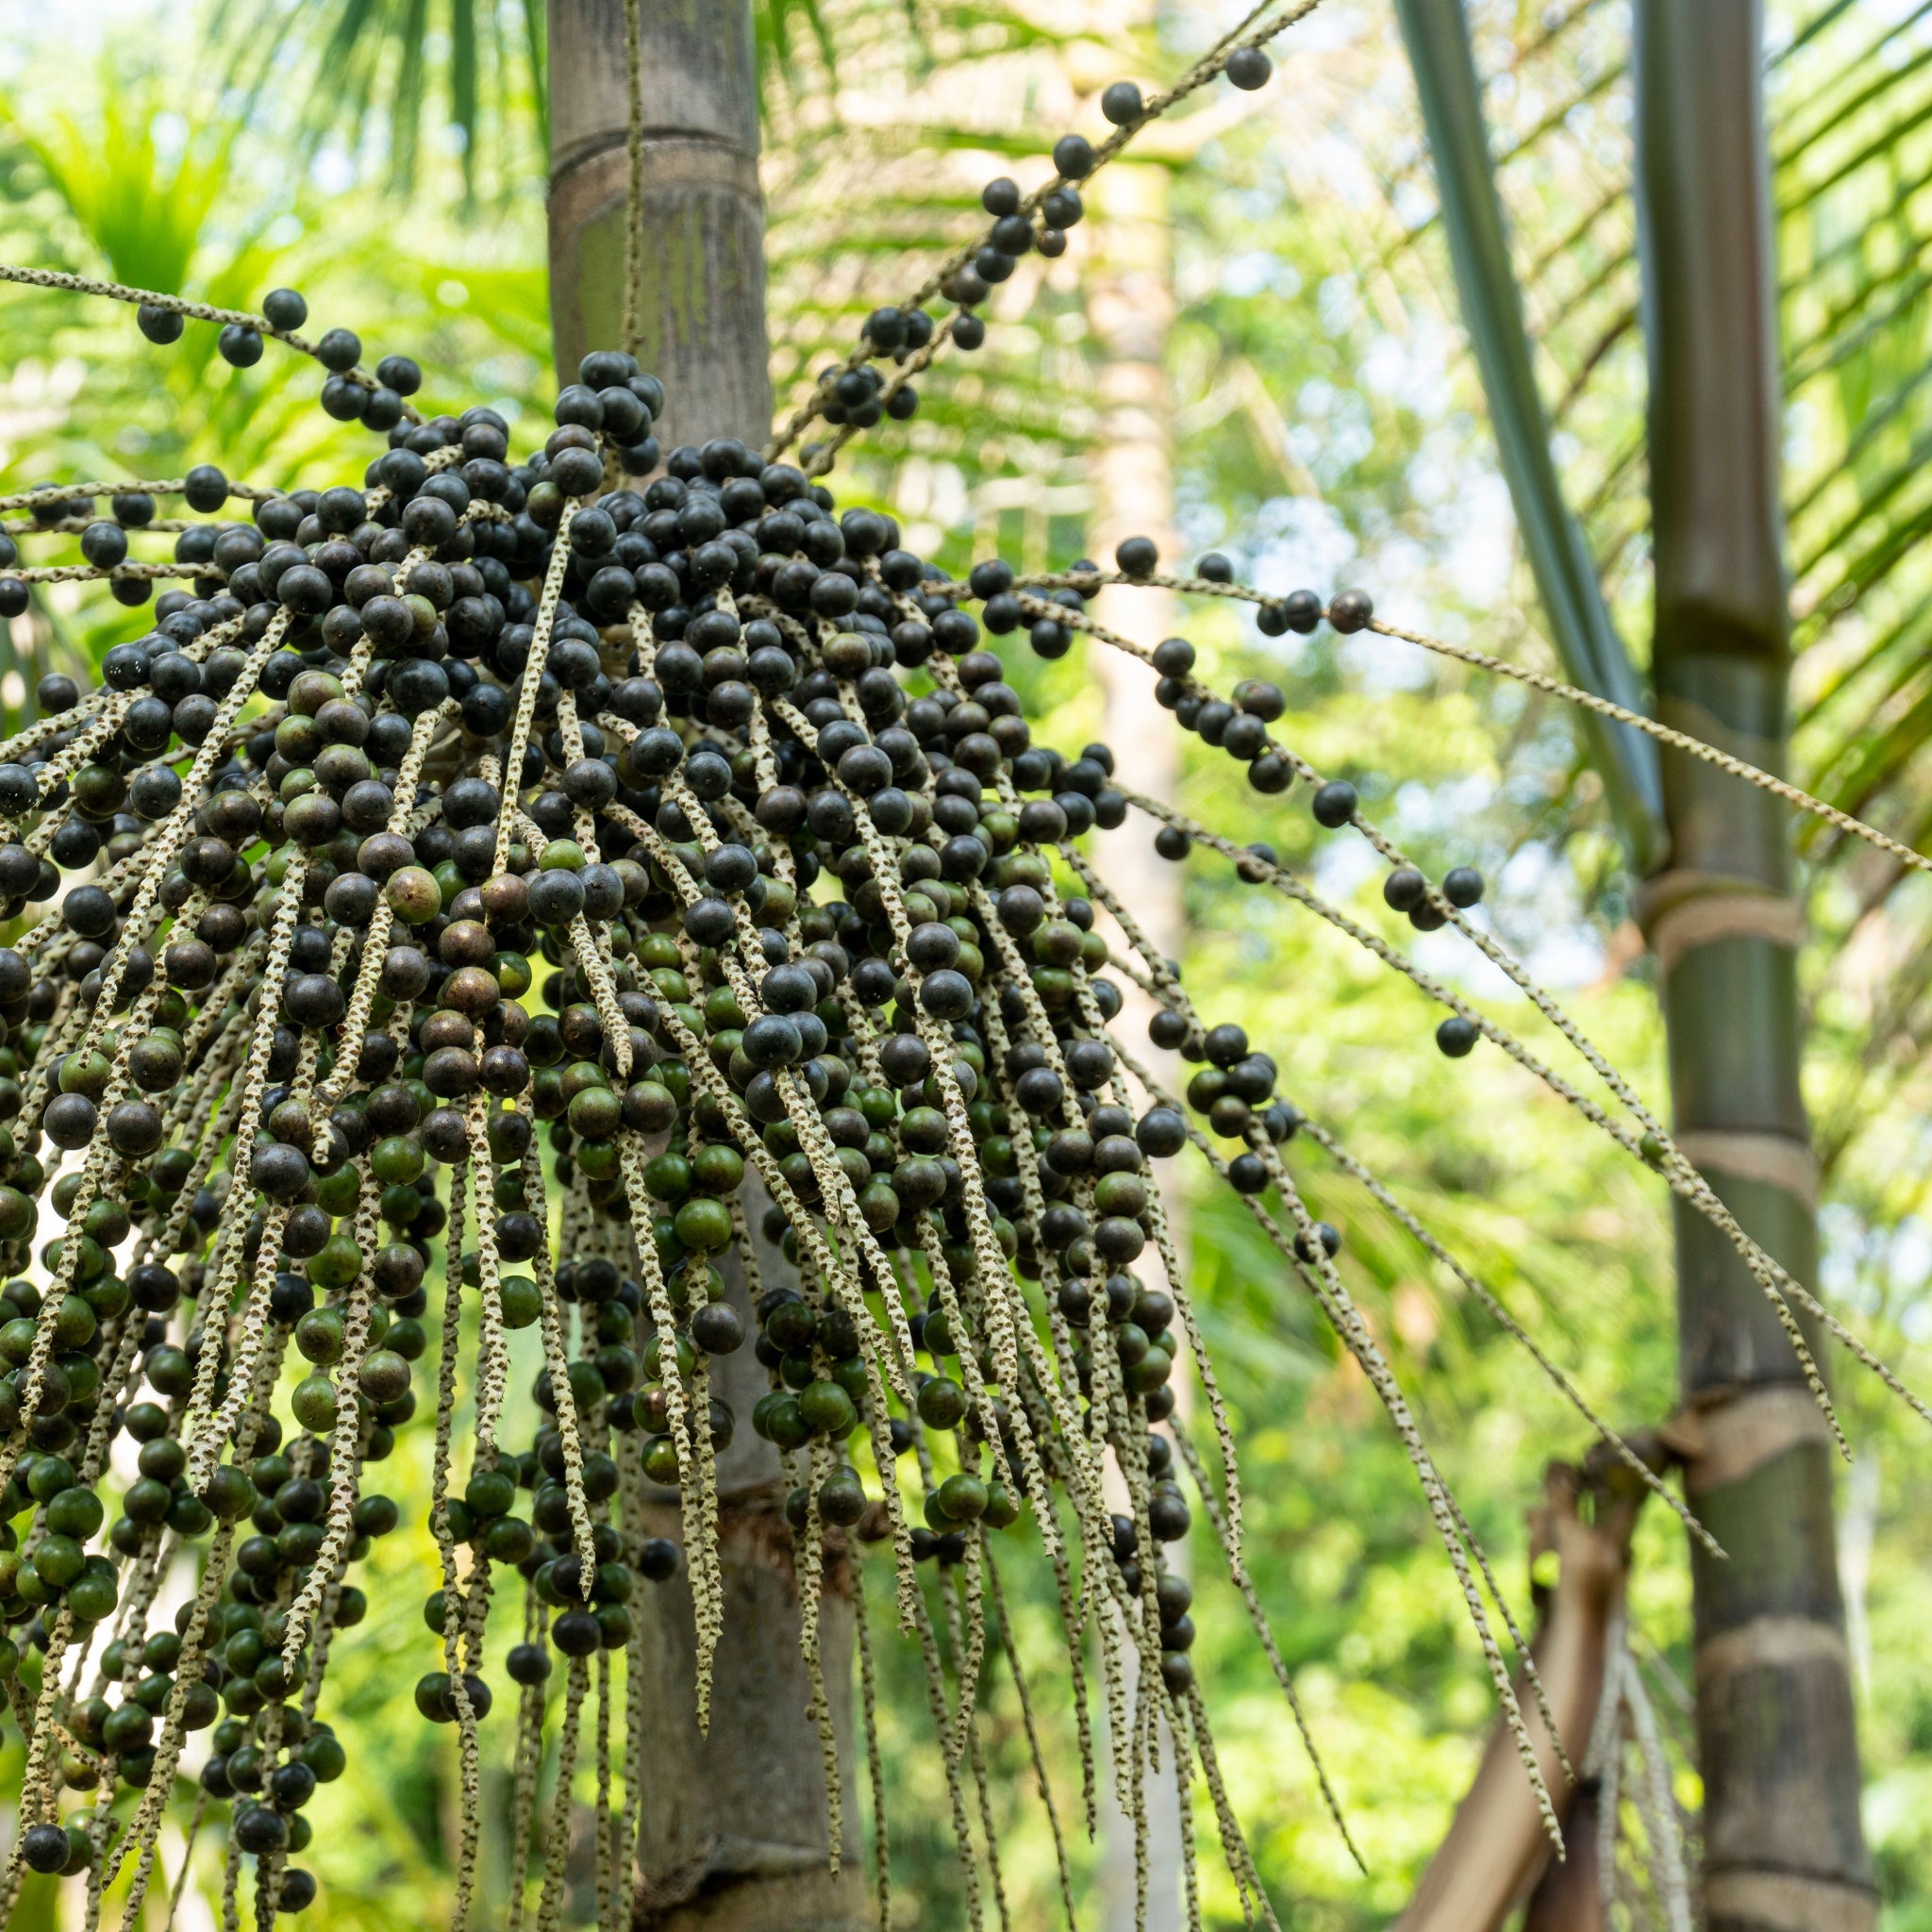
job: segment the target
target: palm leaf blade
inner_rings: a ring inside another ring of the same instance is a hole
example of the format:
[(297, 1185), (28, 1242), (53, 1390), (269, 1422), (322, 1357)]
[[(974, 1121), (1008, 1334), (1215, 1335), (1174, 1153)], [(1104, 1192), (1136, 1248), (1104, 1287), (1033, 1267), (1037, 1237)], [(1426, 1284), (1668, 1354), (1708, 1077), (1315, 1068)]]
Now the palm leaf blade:
[[(1504, 470), (1555, 641), (1570, 676), (1582, 687), (1630, 709), (1643, 708), (1636, 673), (1605, 605), (1579, 525), (1569, 511), (1555, 468), (1494, 180), (1474, 65), (1459, 0), (1397, 0), (1397, 11), (1414, 71), (1436, 170), (1441, 208), (1465, 323), (1482, 376)], [(1635, 862), (1645, 865), (1658, 848), (1662, 791), (1654, 745), (1629, 728), (1591, 721), (1612, 809)]]

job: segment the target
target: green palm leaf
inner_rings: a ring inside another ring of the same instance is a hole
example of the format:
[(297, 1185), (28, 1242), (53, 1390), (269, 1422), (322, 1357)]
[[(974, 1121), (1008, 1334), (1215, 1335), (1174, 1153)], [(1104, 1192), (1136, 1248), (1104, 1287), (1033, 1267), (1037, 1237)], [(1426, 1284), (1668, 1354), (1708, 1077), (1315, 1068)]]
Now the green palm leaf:
[[(1924, 663), (1932, 575), (1932, 0), (1885, 8), (1865, 0), (1810, 0), (1766, 62), (1790, 450), (1784, 483), (1790, 544), (1794, 654), (1794, 778), (1832, 803), (1915, 841), (1932, 834), (1932, 692)], [(1541, 104), (1580, 100), (1618, 61), (1583, 75), (1546, 56), (1536, 25), (1525, 25), (1495, 71), (1542, 59), (1541, 94), (1511, 120), (1512, 92), (1489, 92), (1469, 60), (1460, 0), (1397, 0), (1410, 49), (1461, 306), (1533, 560), (1537, 527), (1575, 513), (1609, 598), (1641, 597), (1648, 562), (1643, 436), (1632, 397), (1634, 237), (1628, 221), (1630, 163), (1602, 139), (1580, 159), (1582, 137)], [(1822, 826), (1801, 836), (1801, 850), (1848, 874), (1817, 907), (1824, 930), (1840, 935), (1877, 916), (1899, 928), (1886, 942), (1898, 980), (1873, 1016), (1873, 1047), (1832, 1103), (1824, 1145), (1837, 1158), (1860, 1113), (1897, 1089), (1900, 1056), (1925, 1035), (1929, 911), (1891, 870), (1857, 858)], [(1523, 464), (1508, 446), (1547, 421), (1585, 441), (1560, 466)], [(1537, 583), (1573, 679), (1584, 677), (1540, 561)], [(1595, 173), (1603, 186), (1588, 197), (1548, 188)], [(1408, 222), (1407, 247), (1438, 221)], [(1488, 226), (1480, 248), (1457, 230)], [(1493, 128), (1476, 104), (1496, 102)]]
[[(210, 43), (232, 48), (225, 77), (257, 98), (271, 87), (329, 76), (329, 85), (308, 86), (299, 133), (309, 149), (333, 135), (358, 148), (378, 122), (385, 132), (388, 178), (393, 191), (408, 192), (422, 176), (425, 139), (436, 127), (449, 130), (458, 147), (465, 192), (474, 194), (489, 179), (502, 192), (539, 170), (547, 145), (547, 60), (542, 0), (318, 0), (295, 9), (273, 0), (218, 0), (210, 18)], [(837, 65), (838, 44), (823, 0), (755, 0), (754, 25), (762, 73), (794, 96)], [(905, 0), (899, 24), (918, 41), (923, 23), (916, 0)], [(491, 151), (500, 158), (494, 170), (483, 165)]]
[(30, 158), (117, 279), (174, 294), (187, 286), (208, 220), (228, 184), (228, 162), (236, 130), (233, 124), (208, 128), (168, 158), (158, 147), (153, 128), (162, 100), (153, 86), (125, 84), (105, 70), (100, 78), (96, 114), (86, 125), (67, 111), (31, 127), (0, 96), (0, 116), (8, 125), (10, 138)]
[[(1601, 595), (1579, 526), (1570, 512), (1558, 482), (1491, 164), (1474, 69), (1459, 0), (1397, 0), (1430, 136), (1443, 220), (1462, 297), (1464, 316), (1489, 399), (1502, 462), (1552, 632), (1571, 675), (1584, 688), (1634, 710), (1642, 705), (1635, 672)], [(1638, 866), (1646, 866), (1658, 848), (1662, 794), (1654, 746), (1633, 730), (1592, 722), (1617, 820)]]

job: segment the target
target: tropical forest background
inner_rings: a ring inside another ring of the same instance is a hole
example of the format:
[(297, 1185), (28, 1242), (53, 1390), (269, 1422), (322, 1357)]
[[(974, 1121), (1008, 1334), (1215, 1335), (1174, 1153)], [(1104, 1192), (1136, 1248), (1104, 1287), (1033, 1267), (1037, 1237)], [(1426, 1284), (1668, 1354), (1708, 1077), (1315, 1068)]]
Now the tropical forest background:
[[(1279, 43), (1278, 77), (1258, 96), (1211, 92), (1137, 144), (1058, 262), (1031, 255), (990, 302), (987, 347), (932, 374), (919, 417), (866, 437), (834, 480), (956, 571), (977, 556), (1058, 566), (1150, 526), (1186, 558), (1217, 547), (1265, 589), (1367, 587), (1391, 620), (1552, 667), (1457, 310), (1411, 80), (1388, 0), (1329, 0)], [(554, 391), (544, 266), (541, 7), (533, 0), (98, 0), (88, 8), (10, 8), (0, 42), (0, 258), (243, 307), (292, 284), (317, 321), (424, 360), (427, 401), (491, 402), (534, 444)], [(1252, 1568), (1371, 1872), (1348, 1860), (1232, 1591), (1203, 1584), (1196, 1617), (1234, 1797), (1284, 1918), (1313, 1932), (1380, 1926), (1400, 1908), (1474, 1768), (1492, 1696), (1407, 1464), (1367, 1386), (1229, 1195), (1202, 1187), (1190, 1211), (1190, 1260), (1243, 1445)], [(1932, 673), (1924, 593), (1932, 404), (1932, 7), (1774, 0), (1767, 80), (1780, 237), (1799, 782), (1922, 844), (1932, 816)], [(1491, 1050), (1445, 1060), (1423, 997), (1209, 858), (1164, 867), (1140, 832), (1119, 855), (1209, 1019), (1239, 1017), (1282, 1064), (1284, 1091), (1320, 1111), (1482, 1274), (1612, 1421), (1666, 1421), (1677, 1381), (1666, 1191)], [(1169, 77), (1236, 17), (1217, 0), (758, 0), (774, 382), (782, 403), (973, 222), (985, 178), (1045, 174), (1042, 131), (1095, 130), (1108, 81)], [(1614, 837), (1572, 719), (1544, 701), (1372, 636), (1266, 639), (1212, 612), (1187, 620), (1216, 684), (1266, 674), (1289, 692), (1281, 736), (1341, 776), (1432, 871), (1471, 862), (1492, 882), (1483, 913), (1660, 1106), (1662, 1034)], [(1618, 0), (1474, 0), (1476, 52), (1558, 460), (1627, 639), (1648, 635), (1641, 358), (1630, 205), (1629, 14)], [(1807, 1090), (1825, 1174), (1826, 1291), (1917, 1387), (1932, 1386), (1932, 1245), (1924, 1102), (1932, 899), (1821, 833), (1806, 841)], [(0, 475), (8, 490), (58, 479), (173, 475), (205, 456), (255, 483), (322, 485), (360, 475), (368, 437), (322, 414), (306, 360), (229, 369), (205, 328), (157, 351), (120, 306), (14, 287), (0, 291)], [(407, 1434), (391, 1469), (409, 1523), (370, 1558), (371, 1619), (331, 1666), (329, 1712), (365, 1774), (327, 1788), (312, 1808), (330, 1846), (317, 1927), (437, 1924), (456, 1832), (456, 1734), (419, 1723), (409, 1691), (430, 1658), (427, 1441)], [(1845, 1375), (1839, 1395), (1860, 1457), (1840, 1486), (1840, 1552), (1866, 1767), (1865, 1813), (1891, 1932), (1932, 1928), (1932, 1445), (1904, 1408)], [(1549, 1457), (1582, 1455), (1585, 1433), (1515, 1346), (1359, 1190), (1311, 1155), (1302, 1172), (1315, 1208), (1347, 1232), (1342, 1264), (1508, 1587), (1527, 1598), (1526, 1526)], [(1076, 652), (1053, 665), (1012, 651), (1009, 674), (1056, 745), (1108, 734), (1146, 786), (1314, 868), (1325, 895), (1384, 919), (1366, 847), (1313, 841), (1300, 801), (1263, 801)], [(917, 1682), (887, 1645), (898, 1927), (944, 1932), (964, 1923)], [(1654, 1507), (1640, 1525), (1630, 1597), (1638, 1644), (1691, 1812), (1699, 1793), (1684, 1754), (1689, 1588), (1681, 1529)], [(83, 664), (144, 626), (141, 614), (60, 585), (0, 633), (0, 728), (14, 729), (42, 670)], [(1032, 1802), (1017, 1707), (996, 1671), (985, 1694), (1015, 1923), (1057, 1924), (1053, 1852)], [(1443, 933), (1417, 954), (1534, 1040), (1527, 1004)], [(220, 1848), (202, 1844), (176, 1921), (192, 1932), (219, 1923)], [(1070, 1724), (1058, 1697), (1044, 1714), (1063, 1816), (1077, 1808)], [(79, 1906), (29, 1880), (16, 1924), (34, 1932)], [(1117, 604), (1113, 616), (1151, 643), (1179, 613)], [(1212, 1923), (1241, 1923), (1232, 1891), (1208, 1875)], [(1091, 1899), (1105, 1860), (1080, 1843), (1075, 1880)]]

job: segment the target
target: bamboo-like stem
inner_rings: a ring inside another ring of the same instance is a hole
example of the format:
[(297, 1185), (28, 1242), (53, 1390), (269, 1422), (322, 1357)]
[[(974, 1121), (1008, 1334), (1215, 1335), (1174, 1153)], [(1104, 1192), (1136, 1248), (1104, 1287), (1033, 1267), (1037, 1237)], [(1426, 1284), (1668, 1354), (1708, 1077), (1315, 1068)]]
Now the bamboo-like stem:
[[(1637, 10), (1638, 203), (1651, 379), (1649, 442), (1657, 594), (1653, 658), (1660, 719), (1775, 773), (1784, 762), (1789, 652), (1778, 484), (1779, 418), (1769, 183), (1761, 105), (1761, 0), (1709, 0), (1691, 9), (1643, 0)], [(1704, 1911), (1713, 1926), (1763, 1917), (1766, 1890), (1806, 1897), (1805, 1917), (1848, 1927), (1871, 1923), (1874, 1902), (1859, 1816), (1859, 1763), (1831, 1528), (1830, 1450), (1821, 1441), (1753, 1428), (1793, 1374), (1789, 1348), (1770, 1343), (1763, 1303), (1732, 1249), (1678, 1204), (1680, 1366), (1685, 1399), (1703, 1424), (1686, 1472), (1689, 1502), (1735, 1559), (1723, 1565), (1693, 1544), (1698, 1751), (1706, 1789)], [(1802, 1047), (1793, 939), (1726, 918), (1742, 893), (1774, 906), (1791, 895), (1787, 821), (1765, 794), (1740, 796), (1706, 763), (1667, 752), (1663, 770), (1672, 860), (1645, 888), (1641, 916), (1662, 957), (1675, 1136), (1694, 1136), (1718, 1191), (1745, 1232), (1800, 1279), (1814, 1279), (1817, 1241), (1799, 1069)], [(1784, 1150), (1776, 1166), (1734, 1152), (1743, 1141)], [(1747, 1455), (1707, 1453), (1741, 1435), (1761, 1438)]]

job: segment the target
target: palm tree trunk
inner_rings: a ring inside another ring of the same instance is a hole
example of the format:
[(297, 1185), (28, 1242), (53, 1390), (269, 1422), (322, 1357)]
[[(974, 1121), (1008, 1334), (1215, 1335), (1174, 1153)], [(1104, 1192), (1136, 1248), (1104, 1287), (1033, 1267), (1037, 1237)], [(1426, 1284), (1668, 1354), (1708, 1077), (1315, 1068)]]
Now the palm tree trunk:
[[(739, 1426), (718, 1467), (724, 1624), (715, 1661), (708, 1736), (699, 1734), (692, 1690), (697, 1663), (693, 1610), (687, 1571), (658, 1590), (652, 1617), (641, 1619), (632, 1655), (645, 1686), (647, 1752), (633, 1924), (637, 1932), (861, 1931), (869, 1926), (859, 1851), (851, 1691), (856, 1580), (841, 1557), (828, 1564), (820, 1631), (822, 1666), (837, 1740), (843, 1822), (839, 1876), (828, 1872), (827, 1799), (820, 1738), (808, 1710), (812, 1690), (800, 1649), (800, 1607), (791, 1536), (781, 1511), (786, 1490), (775, 1449), (749, 1430), (749, 1411), (769, 1384), (748, 1346), (713, 1365), (714, 1389), (732, 1407)], [(788, 1263), (756, 1234), (766, 1196), (753, 1188), (746, 1202), (765, 1283), (787, 1279)], [(680, 1538), (679, 1511), (669, 1498), (648, 1510), (648, 1533)], [(728, 1262), (724, 1271), (731, 1298), (752, 1324), (741, 1272)]]
[[(1173, 408), (1165, 359), (1175, 311), (1168, 171), (1160, 165), (1118, 163), (1094, 181), (1093, 260), (1087, 275), (1089, 318), (1104, 358), (1095, 387), (1103, 425), (1091, 470), (1094, 496), (1088, 541), (1103, 565), (1124, 536), (1152, 536), (1170, 560), (1174, 551)], [(1102, 736), (1137, 786), (1158, 797), (1174, 798), (1179, 774), (1177, 735), (1154, 698), (1154, 674), (1123, 652), (1093, 649), (1087, 661), (1103, 701)], [(1183, 919), (1179, 869), (1158, 857), (1143, 824), (1095, 835), (1095, 861), (1164, 956), (1178, 955)], [(1149, 1781), (1145, 1932), (1178, 1932), (1183, 1923), (1181, 1819), (1177, 1795), (1166, 1776)], [(1137, 1857), (1135, 1830), (1108, 1778), (1101, 1783), (1103, 1932), (1132, 1932), (1136, 1925)], [(1104, 591), (1095, 609), (1101, 621), (1151, 645), (1176, 626), (1178, 601), (1163, 591)], [(1123, 1036), (1144, 1042), (1154, 1002), (1128, 981), (1122, 1022)], [(1168, 1214), (1177, 1252), (1186, 1255), (1186, 1221), (1176, 1202)], [(1150, 1249), (1136, 1266), (1158, 1287), (1160, 1259)], [(1185, 1547), (1173, 1545), (1169, 1561), (1184, 1568)], [(1173, 1765), (1163, 1740), (1163, 1767)]]
[[(708, 1736), (699, 1734), (694, 1707), (695, 1641), (688, 1575), (664, 1587), (630, 1654), (643, 1683), (647, 1752), (634, 1906), (637, 1932), (765, 1932), (808, 1924), (817, 1932), (858, 1932), (866, 1924), (852, 1748), (853, 1609), (849, 1574), (833, 1564), (822, 1618), (822, 1655), (844, 1793), (841, 1875), (828, 1874), (824, 1765), (799, 1647), (800, 1606), (778, 1456), (747, 1424), (766, 1379), (747, 1348), (715, 1365), (717, 1391), (733, 1407), (739, 1428), (718, 1469), (724, 1614)], [(731, 435), (759, 445), (770, 432), (771, 404), (764, 313), (763, 218), (758, 174), (758, 81), (749, 0), (638, 0), (642, 136), (637, 355), (666, 385), (663, 445)], [(552, 157), (549, 208), (553, 321), (559, 371), (570, 380), (585, 350), (620, 342), (626, 306), (625, 219), (632, 166), (624, 0), (549, 0)], [(654, 1533), (679, 1536), (678, 1512), (670, 1498), (652, 1509)], [(787, 1263), (760, 1242), (763, 1279), (783, 1279)], [(735, 1268), (725, 1271), (741, 1310), (750, 1317), (746, 1287)], [(746, 1200), (754, 1230), (765, 1203), (761, 1193)]]
[[(755, 39), (749, 0), (641, 0), (641, 238), (637, 341), (628, 344), (667, 387), (667, 414), (658, 433), (666, 444), (735, 435), (758, 444), (769, 435), (772, 409), (764, 306), (763, 213), (758, 169), (758, 129)], [(551, 154), (549, 232), (553, 325), (559, 369), (569, 381), (587, 348), (618, 346), (625, 311), (625, 212), (630, 180), (628, 88), (624, 0), (548, 0)]]
[[(1789, 645), (1778, 485), (1779, 418), (1769, 175), (1761, 102), (1761, 0), (1641, 0), (1637, 21), (1638, 200), (1650, 370), (1650, 452), (1656, 575), (1654, 675), (1662, 720), (1775, 772), (1784, 765)], [(1690, 1502), (1731, 1557), (1724, 1562), (1692, 1545), (1698, 1739), (1705, 1794), (1705, 1901), (1709, 1932), (1869, 1928), (1875, 1906), (1859, 1821), (1859, 1764), (1832, 1529), (1831, 1445), (1773, 1308), (1723, 1235), (1678, 1204), (1679, 1338)], [(1709, 767), (1667, 753), (1663, 771), (1672, 862), (1644, 888), (1643, 921), (1661, 967), (1677, 1138), (1751, 1235), (1802, 1281), (1816, 1281), (1815, 1170), (1800, 1088), (1801, 1032), (1795, 967), (1801, 928), (1782, 807)]]

